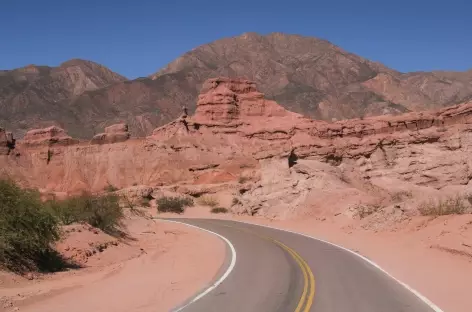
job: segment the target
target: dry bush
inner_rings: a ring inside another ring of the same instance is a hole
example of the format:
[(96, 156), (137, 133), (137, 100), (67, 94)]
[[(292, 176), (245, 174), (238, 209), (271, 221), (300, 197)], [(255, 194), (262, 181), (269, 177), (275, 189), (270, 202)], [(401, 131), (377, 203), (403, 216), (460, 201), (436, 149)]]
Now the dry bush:
[(141, 199), (140, 202), (141, 206), (146, 207), (150, 207), (151, 205), (150, 203), (151, 199), (147, 197), (145, 197)]
[(393, 193), (391, 196), (391, 200), (394, 202), (401, 202), (405, 200), (409, 199), (413, 197), (413, 195), (411, 191), (398, 191), (400, 192)]
[(362, 219), (373, 214), (381, 209), (381, 206), (377, 204), (356, 204), (358, 205), (354, 206), (355, 214), (361, 219)]
[(165, 196), (160, 198), (156, 201), (158, 208), (157, 206), (158, 212), (169, 212), (181, 214), (185, 211), (185, 207), (192, 206), (194, 204), (192, 199), (183, 197), (169, 197)]
[(216, 213), (214, 214), (223, 213), (228, 213), (228, 209), (223, 207), (215, 207), (211, 209), (211, 213)]
[(218, 200), (215, 197), (207, 195), (201, 197), (197, 199), (198, 204), (203, 205), (201, 206), (217, 207), (219, 204)]
[(111, 184), (109, 184), (103, 189), (107, 192), (114, 192), (118, 190), (118, 188)]
[(241, 202), (239, 198), (237, 197), (233, 197), (232, 202), (233, 207), (235, 205), (241, 204)]
[(250, 178), (245, 176), (240, 176), (238, 180), (238, 183), (243, 184), (250, 180)]
[(469, 196), (464, 196), (456, 195), (454, 196), (450, 196), (446, 198), (442, 199), (434, 200), (430, 200), (426, 202), (421, 203), (418, 207), (419, 212), (423, 216), (438, 216), (458, 214), (463, 214), (467, 213), (468, 207), (464, 203), (464, 199), (471, 197)]

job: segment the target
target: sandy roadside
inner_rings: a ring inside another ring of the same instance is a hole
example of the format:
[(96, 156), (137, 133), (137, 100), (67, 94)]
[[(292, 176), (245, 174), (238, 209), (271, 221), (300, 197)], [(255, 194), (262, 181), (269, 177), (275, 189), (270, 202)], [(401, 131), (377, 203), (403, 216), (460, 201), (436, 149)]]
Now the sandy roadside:
[(381, 231), (364, 230), (354, 226), (347, 226), (333, 219), (324, 221), (313, 219), (290, 221), (280, 221), (254, 217), (223, 215), (216, 215), (208, 213), (208, 209), (198, 208), (188, 210), (184, 217), (218, 218), (242, 221), (295, 231), (313, 236), (337, 244), (355, 251), (377, 263), (393, 276), (417, 290), (447, 312), (472, 312), (472, 301), (470, 297), (472, 286), (472, 254), (441, 248), (443, 246), (471, 248), (472, 244), (472, 215), (442, 217), (432, 220), (421, 218), (415, 219), (407, 224), (400, 224), (393, 228)]
[[(3, 308), (3, 311), (50, 312), (108, 311), (125, 312), (131, 311), (142, 312), (168, 311), (183, 302), (208, 285), (216, 276), (225, 258), (226, 247), (220, 239), (208, 233), (183, 225), (161, 221), (148, 221), (135, 222), (131, 227), (143, 252), (140, 256), (126, 261), (102, 267), (97, 267), (59, 274), (49, 279), (20, 284), (0, 288), (1, 299), (14, 298), (12, 307)], [(103, 252), (100, 257), (106, 258), (108, 252), (113, 257), (113, 250)], [(153, 222), (144, 226), (143, 222)]]

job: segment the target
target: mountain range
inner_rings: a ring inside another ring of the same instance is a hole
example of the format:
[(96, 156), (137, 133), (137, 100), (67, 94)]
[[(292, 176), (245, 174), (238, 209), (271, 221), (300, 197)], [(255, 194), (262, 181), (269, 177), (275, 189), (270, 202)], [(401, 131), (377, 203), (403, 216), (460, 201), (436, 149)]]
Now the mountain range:
[(191, 113), (195, 109), (197, 96), (204, 80), (218, 76), (246, 78), (254, 81), (267, 98), (275, 100), (287, 109), (316, 119), (335, 120), (386, 114), (396, 114), (412, 111), (439, 108), (464, 102), (472, 99), (472, 70), (463, 72), (442, 71), (402, 73), (348, 52), (327, 41), (315, 38), (277, 33), (262, 35), (254, 33), (246, 33), (239, 36), (218, 40), (191, 50), (150, 76), (129, 80), (105, 67), (90, 61), (75, 59), (54, 67), (30, 65), (19, 69), (0, 71), (0, 126), (12, 131), (20, 138), (28, 129), (56, 125), (66, 129), (71, 136), (79, 138), (89, 138), (102, 131), (104, 127), (119, 122), (127, 122), (133, 136), (149, 135), (153, 129), (178, 117), (185, 105)]

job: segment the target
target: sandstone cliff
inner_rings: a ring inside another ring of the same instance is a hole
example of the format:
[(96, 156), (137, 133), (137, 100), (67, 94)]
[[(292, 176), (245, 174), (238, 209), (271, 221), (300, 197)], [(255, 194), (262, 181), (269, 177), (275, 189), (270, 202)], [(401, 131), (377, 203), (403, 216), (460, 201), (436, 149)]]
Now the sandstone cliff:
[[(313, 120), (288, 111), (258, 92), (254, 83), (243, 79), (216, 78), (208, 80), (203, 86), (194, 115), (190, 116), (184, 110), (180, 118), (155, 130), (150, 137), (123, 141), (105, 140), (93, 145), (86, 142), (74, 142), (70, 144), (52, 144), (51, 133), (64, 137), (63, 131), (49, 129), (32, 133), (16, 143), (17, 154), (0, 156), (0, 164), (4, 171), (22, 181), (25, 185), (49, 191), (76, 192), (83, 190), (101, 191), (110, 184), (122, 189), (138, 184), (199, 196), (206, 192), (226, 191), (235, 197), (233, 211), (237, 213), (259, 214), (279, 218), (288, 218), (328, 214), (335, 215), (356, 216), (358, 205), (382, 205), (395, 218), (403, 218), (416, 209), (420, 197), (469, 192), (471, 188), (472, 166), (469, 153), (472, 148), (472, 103), (466, 103), (440, 110), (333, 122)], [(104, 133), (125, 132), (125, 125), (117, 125)], [(401, 207), (394, 203), (394, 198), (403, 198)], [(32, 144), (45, 138), (48, 144)]]

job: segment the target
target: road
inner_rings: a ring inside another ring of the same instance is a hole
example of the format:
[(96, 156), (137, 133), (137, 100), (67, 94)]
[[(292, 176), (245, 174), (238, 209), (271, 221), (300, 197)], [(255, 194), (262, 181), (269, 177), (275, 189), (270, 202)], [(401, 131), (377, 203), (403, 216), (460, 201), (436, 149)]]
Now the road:
[(427, 312), (442, 311), (427, 304), (413, 293), (370, 263), (350, 252), (330, 244), (297, 234), (260, 226), (225, 220), (203, 219), (174, 219), (176, 221), (199, 227), (216, 233), (227, 239), (234, 248), (235, 255), (228, 246), (227, 259), (221, 270), (219, 280), (224, 279), (216, 288), (210, 289), (199, 297), (183, 304), (175, 311), (190, 312), (278, 312), (309, 312)]

